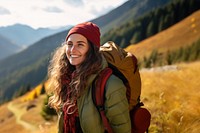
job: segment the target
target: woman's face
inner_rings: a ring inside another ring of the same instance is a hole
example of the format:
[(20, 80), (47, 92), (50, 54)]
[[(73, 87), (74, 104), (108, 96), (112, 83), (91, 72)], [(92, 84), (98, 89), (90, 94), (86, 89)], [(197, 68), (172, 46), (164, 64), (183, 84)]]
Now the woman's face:
[(74, 65), (76, 68), (80, 66), (81, 63), (83, 63), (86, 57), (87, 52), (89, 49), (89, 45), (87, 40), (83, 35), (79, 34), (74, 34), (70, 35), (67, 41), (66, 46), (66, 55), (71, 65)]

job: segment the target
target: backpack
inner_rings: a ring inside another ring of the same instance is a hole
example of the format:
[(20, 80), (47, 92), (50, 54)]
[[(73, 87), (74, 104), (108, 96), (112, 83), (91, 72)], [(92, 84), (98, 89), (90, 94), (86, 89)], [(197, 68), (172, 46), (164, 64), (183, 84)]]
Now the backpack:
[(150, 113), (146, 108), (142, 108), (143, 104), (140, 100), (141, 88), (141, 80), (138, 66), (137, 65), (137, 58), (132, 54), (128, 52), (127, 52), (111, 41), (109, 41), (102, 46), (100, 47), (100, 51), (104, 56), (106, 59), (108, 63), (108, 67), (103, 70), (102, 70), (93, 83), (93, 88), (92, 94), (94, 103), (98, 110), (101, 116), (104, 126), (105, 130), (109, 133), (113, 133), (112, 129), (105, 114), (104, 107), (104, 90), (106, 83), (107, 79), (113, 74), (120, 78), (123, 82), (126, 87), (126, 94), (129, 104), (130, 117), (132, 126), (132, 133), (144, 133), (146, 130), (148, 133), (148, 128), (150, 125), (151, 114)]

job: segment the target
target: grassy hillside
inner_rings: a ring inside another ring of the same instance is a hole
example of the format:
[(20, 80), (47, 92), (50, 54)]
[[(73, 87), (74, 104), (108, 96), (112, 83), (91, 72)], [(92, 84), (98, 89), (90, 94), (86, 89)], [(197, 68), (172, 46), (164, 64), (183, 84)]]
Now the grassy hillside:
[(199, 90), (200, 82), (199, 83), (200, 77), (196, 75), (200, 74), (200, 67), (200, 61), (187, 64), (178, 64), (177, 69), (162, 71), (157, 71), (158, 69), (151, 70), (147, 71), (141, 71), (142, 85), (142, 97), (145, 104), (149, 109), (152, 115), (151, 127), (150, 128), (150, 133), (162, 132), (167, 133), (198, 133), (200, 129), (200, 107), (198, 106), (200, 102), (200, 94)]
[[(198, 106), (200, 101), (200, 94), (199, 90), (200, 82), (199, 83), (200, 78), (196, 75), (200, 75), (200, 69), (195, 69), (200, 67), (200, 61), (187, 64), (178, 64), (174, 67), (168, 67), (168, 69), (164, 69), (164, 67), (158, 68), (149, 69), (141, 70), (142, 86), (142, 92), (141, 99), (144, 103), (146, 108), (148, 108), (152, 114), (151, 125), (149, 129), (149, 133), (156, 133), (161, 132), (166, 133), (170, 132), (171, 133), (197, 133), (200, 129), (200, 107)], [(12, 133), (14, 129), (16, 133), (56, 133), (56, 120), (47, 122), (42, 118), (40, 114), (43, 102), (44, 95), (38, 97), (32, 100), (28, 100), (24, 101), (25, 96), (26, 97), (30, 98), (31, 93), (26, 95), (1, 106), (0, 107), (0, 133)], [(31, 107), (31, 105), (35, 105), (31, 108), (27, 109), (27, 107)], [(39, 91), (40, 86), (35, 89)], [(22, 113), (16, 113), (17, 111)], [(24, 122), (27, 124), (22, 124)]]
[(168, 51), (169, 50), (173, 50), (177, 49), (181, 47), (184, 47), (191, 44), (196, 41), (200, 38), (200, 11), (197, 11), (182, 21), (167, 29), (147, 39), (136, 44), (133, 44), (126, 48), (126, 50), (134, 54), (139, 58), (141, 59), (142, 58), (145, 56), (149, 56), (153, 50), (158, 50), (159, 53), (164, 53)]

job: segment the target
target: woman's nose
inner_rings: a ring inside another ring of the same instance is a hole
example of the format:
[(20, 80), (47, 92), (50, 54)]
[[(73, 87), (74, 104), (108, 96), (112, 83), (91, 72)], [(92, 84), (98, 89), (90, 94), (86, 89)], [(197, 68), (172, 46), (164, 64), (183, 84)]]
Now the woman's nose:
[(71, 51), (76, 51), (76, 46), (72, 46), (71, 49)]

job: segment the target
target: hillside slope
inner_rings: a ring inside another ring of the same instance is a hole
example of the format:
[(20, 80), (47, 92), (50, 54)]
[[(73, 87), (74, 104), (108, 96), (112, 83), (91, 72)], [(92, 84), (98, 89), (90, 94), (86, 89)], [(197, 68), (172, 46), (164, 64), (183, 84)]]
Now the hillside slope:
[(31, 46), (19, 53), (0, 61), (0, 77), (1, 91), (3, 94), (0, 98), (0, 102), (5, 99), (10, 99), (13, 95), (16, 90), (20, 88), (20, 86), (29, 84), (32, 86), (34, 86), (41, 82), (45, 77), (47, 73), (47, 68), (49, 60), (51, 54), (63, 41), (66, 35), (66, 32), (62, 32), (58, 34), (56, 35), (58, 36), (50, 36), (46, 38), (45, 38)]
[(8, 39), (0, 35), (0, 60), (2, 60), (2, 59), (7, 57), (8, 56), (13, 54), (21, 50), (22, 48), (17, 45), (13, 43)]
[[(200, 94), (199, 90), (200, 82), (198, 82), (200, 79), (197, 75), (200, 75), (200, 69), (195, 69), (200, 67), (200, 61), (187, 64), (177, 64), (175, 69), (171, 69), (159, 71), (163, 67), (146, 70), (141, 70), (142, 88), (142, 92), (141, 99), (144, 103), (146, 108), (150, 110), (152, 116), (151, 125), (148, 132), (168, 132), (172, 133), (179, 132), (184, 132), (197, 133), (200, 129), (199, 125), (200, 123), (200, 107), (198, 106), (200, 101)], [(37, 133), (56, 133), (56, 120), (48, 122), (43, 119), (40, 114), (44, 97), (44, 95), (32, 100), (24, 101), (24, 98), (29, 98), (33, 94), (29, 93), (31, 95), (26, 95), (10, 102), (6, 104), (0, 106), (0, 133), (12, 133), (14, 129), (17, 133), (28, 133), (32, 132)], [(21, 114), (16, 114), (11, 111), (8, 107), (12, 105), (15, 110), (24, 112)], [(26, 124), (33, 125), (28, 127), (24, 126), (18, 122), (19, 120), (28, 123)], [(36, 105), (31, 108), (27, 109), (31, 105)], [(187, 81), (190, 79), (190, 82)], [(35, 88), (37, 90), (39, 89)]]
[(186, 46), (191, 44), (199, 39), (200, 39), (200, 10), (198, 11), (197, 11), (185, 19), (169, 28), (147, 39), (136, 44), (133, 44), (127, 47), (126, 50), (130, 52), (135, 54), (138, 58), (144, 58), (142, 57), (147, 56), (155, 49), (159, 51), (157, 52), (163, 53), (161, 52), (166, 52), (167, 50), (171, 50)]
[(127, 22), (132, 19), (136, 19), (135, 20), (146, 13), (153, 9), (164, 6), (166, 4), (170, 2), (172, 0), (155, 0), (157, 1), (149, 0), (142, 0), (144, 1), (138, 0), (128, 0), (127, 2), (106, 14), (97, 18), (91, 21), (99, 25), (100, 28), (101, 26), (101, 33), (103, 34), (112, 29), (116, 27), (118, 27), (123, 24)]

